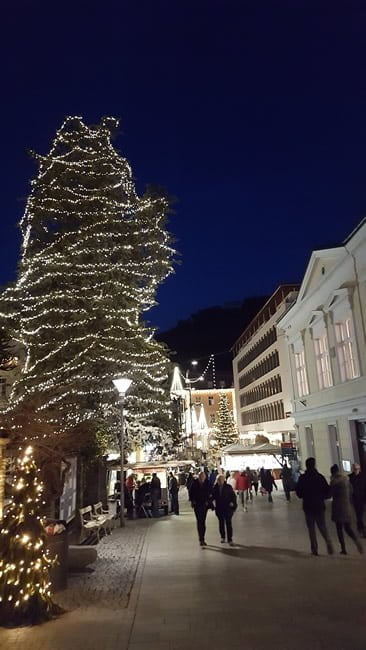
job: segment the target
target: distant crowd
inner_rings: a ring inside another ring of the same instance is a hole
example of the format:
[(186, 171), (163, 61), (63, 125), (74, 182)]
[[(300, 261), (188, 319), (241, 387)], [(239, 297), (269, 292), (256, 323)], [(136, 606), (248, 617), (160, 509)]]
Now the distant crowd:
[[(346, 554), (345, 534), (351, 538), (360, 553), (364, 553), (360, 537), (366, 538), (366, 531), (363, 518), (366, 501), (366, 479), (359, 464), (355, 463), (349, 476), (344, 475), (336, 464), (332, 466), (330, 472), (330, 482), (316, 470), (314, 458), (307, 458), (306, 463), (306, 471), (300, 474), (284, 463), (279, 474), (287, 502), (290, 502), (293, 491), (303, 502), (303, 508), (310, 541), (311, 554), (318, 556), (317, 528), (324, 539), (328, 553), (333, 555), (334, 551), (328, 531), (325, 518), (325, 500), (332, 499), (331, 512), (332, 520), (335, 524), (342, 555)], [(244, 512), (248, 512), (248, 506), (258, 494), (266, 497), (269, 503), (273, 504), (273, 491), (278, 489), (272, 470), (261, 468), (255, 471), (248, 467), (242, 471), (226, 471), (222, 468), (210, 470), (206, 467), (195, 476), (192, 472), (175, 474), (170, 471), (168, 479), (168, 492), (169, 502), (164, 503), (167, 513), (169, 505), (172, 514), (179, 515), (179, 486), (186, 486), (191, 504), (195, 514), (199, 543), (203, 547), (208, 546), (205, 539), (207, 511), (214, 510), (218, 520), (219, 533), (222, 544), (234, 545), (232, 518), (239, 505)], [(133, 473), (129, 475), (124, 484), (124, 499), (128, 518), (150, 516), (157, 517), (162, 506), (162, 494), (161, 483), (156, 473), (152, 473), (151, 477), (144, 477), (139, 481)], [(121, 484), (117, 483), (115, 487), (115, 494), (119, 492)], [(356, 521), (357, 534), (352, 526), (353, 517)]]
[[(342, 554), (347, 554), (344, 532), (351, 538), (359, 552), (364, 553), (360, 537), (366, 537), (363, 515), (366, 501), (366, 479), (358, 464), (353, 465), (352, 472), (347, 478), (335, 464), (331, 468), (330, 483), (316, 470), (314, 458), (307, 458), (306, 463), (306, 471), (295, 481), (290, 467), (284, 462), (280, 475), (287, 501), (290, 501), (292, 490), (303, 502), (303, 508), (310, 541), (311, 554), (318, 556), (318, 545), (316, 531), (316, 526), (325, 540), (328, 553), (333, 555), (334, 549), (327, 528), (325, 518), (325, 500), (332, 498), (332, 519), (335, 524)], [(272, 493), (277, 487), (272, 471), (262, 468), (257, 472), (248, 468), (243, 472), (201, 471), (196, 479), (189, 473), (187, 480), (187, 485), (190, 501), (195, 513), (199, 542), (202, 548), (208, 545), (205, 540), (206, 526), (206, 518), (208, 510), (214, 510), (218, 520), (221, 543), (227, 543), (234, 546), (232, 519), (239, 503), (246, 512), (248, 502), (253, 500), (253, 493), (258, 496), (258, 492), (268, 495), (268, 502), (273, 503)], [(354, 510), (358, 533), (352, 528), (352, 505)]]

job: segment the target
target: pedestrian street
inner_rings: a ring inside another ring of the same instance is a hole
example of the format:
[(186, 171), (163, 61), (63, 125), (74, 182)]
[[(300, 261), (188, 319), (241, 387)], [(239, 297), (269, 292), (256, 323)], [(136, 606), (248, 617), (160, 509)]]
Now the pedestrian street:
[[(327, 556), (324, 541), (319, 537), (319, 557), (312, 557), (300, 501), (295, 496), (288, 504), (281, 489), (273, 494), (274, 504), (269, 504), (265, 496), (258, 495), (245, 513), (239, 507), (233, 518), (235, 547), (221, 544), (215, 514), (209, 511), (207, 519), (206, 547), (199, 547), (194, 518), (183, 487), (180, 491), (181, 515), (129, 522), (126, 531), (114, 532), (111, 539), (118, 535), (122, 557), (124, 535), (130, 535), (129, 555), (133, 556), (133, 530), (146, 529), (146, 536), (126, 601), (120, 598), (116, 607), (102, 599), (98, 607), (98, 594), (94, 592), (92, 606), (88, 605), (86, 591), (85, 602), (57, 620), (38, 627), (0, 631), (0, 647), (5, 650), (18, 650), (26, 644), (28, 650), (173, 650), (184, 650), (188, 648), (244, 650), (364, 650), (366, 646), (364, 597), (366, 581), (366, 555), (359, 555), (351, 540), (347, 540), (348, 556), (340, 556), (334, 524), (327, 519), (335, 550), (334, 556)], [(112, 564), (105, 563), (103, 589), (106, 582), (116, 576), (113, 563), (118, 561), (114, 553)], [(100, 544), (108, 544), (111, 540), (104, 538)], [(67, 593), (61, 597), (66, 603)]]

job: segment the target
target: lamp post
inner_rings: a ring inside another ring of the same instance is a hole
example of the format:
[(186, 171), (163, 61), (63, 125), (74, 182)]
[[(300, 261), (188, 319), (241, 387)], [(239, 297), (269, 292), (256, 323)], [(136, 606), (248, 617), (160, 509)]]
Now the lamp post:
[(0, 522), (3, 517), (4, 504), (5, 496), (5, 451), (6, 447), (9, 442), (9, 439), (5, 430), (0, 430)]
[(125, 527), (124, 505), (125, 507), (124, 498), (124, 430), (125, 426), (124, 423), (124, 403), (125, 395), (133, 381), (125, 377), (117, 377), (112, 380), (119, 395), (120, 411), (121, 415), (120, 438), (120, 526)]
[[(186, 387), (189, 393), (189, 400), (190, 422), (191, 443), (192, 451), (192, 459), (194, 455), (194, 444), (193, 421), (193, 416), (192, 411), (193, 407), (192, 402), (192, 382), (189, 376), (190, 369), (188, 368), (186, 371), (185, 379)], [(191, 364), (195, 369), (198, 364), (198, 360), (192, 360)], [(194, 380), (195, 381), (204, 379), (201, 375), (199, 378)]]

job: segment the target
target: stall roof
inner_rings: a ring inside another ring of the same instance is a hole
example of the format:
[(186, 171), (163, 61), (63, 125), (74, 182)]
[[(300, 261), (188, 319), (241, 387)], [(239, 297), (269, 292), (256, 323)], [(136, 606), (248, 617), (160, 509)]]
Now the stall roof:
[(223, 453), (229, 455), (241, 455), (264, 454), (281, 455), (281, 449), (279, 446), (268, 443), (263, 443), (254, 445), (246, 446), (240, 443), (235, 443), (223, 449)]

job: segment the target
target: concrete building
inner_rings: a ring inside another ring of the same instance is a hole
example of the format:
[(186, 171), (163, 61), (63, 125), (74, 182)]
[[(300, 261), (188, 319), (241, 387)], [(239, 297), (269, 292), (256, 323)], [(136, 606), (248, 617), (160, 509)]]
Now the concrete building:
[(307, 457), (314, 456), (320, 471), (328, 477), (330, 465), (337, 462), (346, 472), (350, 471), (352, 462), (360, 461), (366, 471), (366, 281), (366, 220), (363, 221), (340, 247), (313, 251), (295, 304), (281, 319), (279, 326), (286, 337), (292, 381), (292, 411), (298, 431), (302, 465)]
[(277, 335), (277, 322), (295, 301), (299, 287), (295, 284), (286, 284), (279, 286), (241, 335), (233, 347), (233, 369), (238, 428), (240, 437), (244, 444), (253, 444), (259, 434), (267, 437), (272, 443), (295, 442), (295, 424), (292, 416), (290, 378), (285, 337)]

